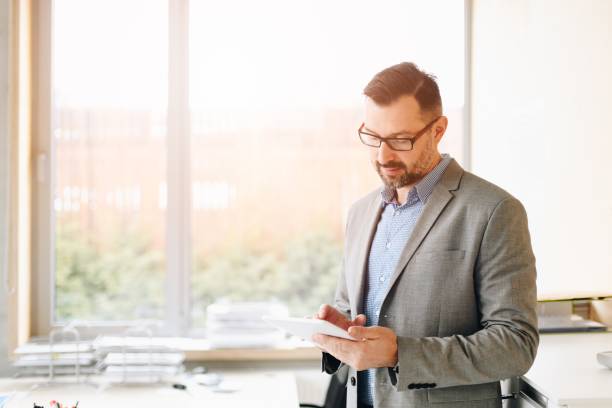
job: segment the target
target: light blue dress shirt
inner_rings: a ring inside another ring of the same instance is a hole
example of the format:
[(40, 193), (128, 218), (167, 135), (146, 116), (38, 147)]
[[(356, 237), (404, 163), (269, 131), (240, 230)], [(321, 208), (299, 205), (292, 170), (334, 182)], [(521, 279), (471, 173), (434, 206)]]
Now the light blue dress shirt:
[[(396, 204), (395, 188), (386, 188), (382, 191), (383, 209), (369, 253), (367, 279), (364, 296), (363, 311), (367, 318), (366, 326), (374, 326), (378, 324), (378, 318), (384, 295), (402, 252), (408, 241), (416, 223), (432, 191), (452, 159), (449, 155), (444, 154), (438, 165), (410, 190), (406, 202), (402, 205)], [(358, 389), (360, 402), (373, 406), (374, 380), (375, 369), (358, 372)]]

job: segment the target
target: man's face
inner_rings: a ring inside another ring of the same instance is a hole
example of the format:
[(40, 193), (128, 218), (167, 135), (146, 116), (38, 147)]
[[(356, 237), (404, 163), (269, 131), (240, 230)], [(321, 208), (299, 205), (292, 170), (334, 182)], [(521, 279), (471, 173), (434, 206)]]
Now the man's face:
[[(413, 149), (409, 151), (394, 151), (384, 142), (379, 148), (370, 147), (370, 158), (374, 167), (386, 185), (397, 189), (412, 186), (424, 177), (437, 162), (440, 156), (438, 152), (438, 144), (445, 129), (445, 118), (440, 118), (436, 123), (414, 142)], [(435, 117), (422, 117), (420, 108), (416, 99), (412, 96), (407, 95), (401, 97), (389, 105), (385, 106), (378, 105), (371, 99), (366, 97), (365, 110), (364, 131), (384, 138), (393, 137), (399, 137), (412, 138), (428, 124)]]

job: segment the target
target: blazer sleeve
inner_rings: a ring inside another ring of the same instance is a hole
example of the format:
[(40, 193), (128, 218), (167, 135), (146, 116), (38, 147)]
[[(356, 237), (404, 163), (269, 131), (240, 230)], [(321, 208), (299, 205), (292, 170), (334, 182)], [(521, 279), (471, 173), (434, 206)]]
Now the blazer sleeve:
[(535, 259), (532, 251), (526, 213), (521, 203), (513, 197), (508, 197), (499, 202), (490, 215), (480, 246), (474, 272), (475, 284), (481, 315), (480, 330), (470, 335), (455, 335), (448, 337), (428, 337), (422, 338), (398, 337), (398, 365), (388, 370), (391, 382), (400, 391), (415, 388), (415, 384), (425, 384), (429, 387), (445, 387), (490, 382), (524, 374), (533, 363), (539, 342), (536, 312), (536, 278)]

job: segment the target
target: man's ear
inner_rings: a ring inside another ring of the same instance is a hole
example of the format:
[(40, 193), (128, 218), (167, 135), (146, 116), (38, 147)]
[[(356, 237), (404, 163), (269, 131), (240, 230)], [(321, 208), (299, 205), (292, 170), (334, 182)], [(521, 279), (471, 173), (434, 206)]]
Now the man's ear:
[(443, 136), (445, 132), (448, 125), (448, 118), (445, 116), (441, 116), (439, 120), (437, 121), (433, 127), (435, 134), (435, 139), (437, 143), (439, 143)]

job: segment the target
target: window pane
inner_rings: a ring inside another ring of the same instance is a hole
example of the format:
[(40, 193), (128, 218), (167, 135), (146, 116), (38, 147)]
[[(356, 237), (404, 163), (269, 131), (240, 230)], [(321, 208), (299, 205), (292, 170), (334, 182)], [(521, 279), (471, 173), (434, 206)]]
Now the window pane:
[(167, 62), (167, 0), (55, 0), (53, 19), (53, 112), (55, 244), (55, 321), (65, 321), (70, 319), (121, 320), (162, 317), (164, 306), (165, 254), (165, 218)]
[(418, 2), (414, 1), (314, 1), (290, 2), (279, 0), (214, 2), (193, 0), (190, 6), (190, 87), (192, 118), (192, 149), (194, 268), (192, 277), (193, 325), (204, 326), (206, 305), (222, 297), (239, 300), (280, 299), (289, 305), (293, 316), (312, 314), (322, 302), (331, 302), (341, 261), (344, 224), (350, 204), (380, 184), (356, 133), (361, 121), (362, 90), (374, 73), (400, 61), (412, 61), (438, 76), (445, 108), (450, 124), (442, 149), (461, 161), (464, 75), (463, 2), (451, 1)]

